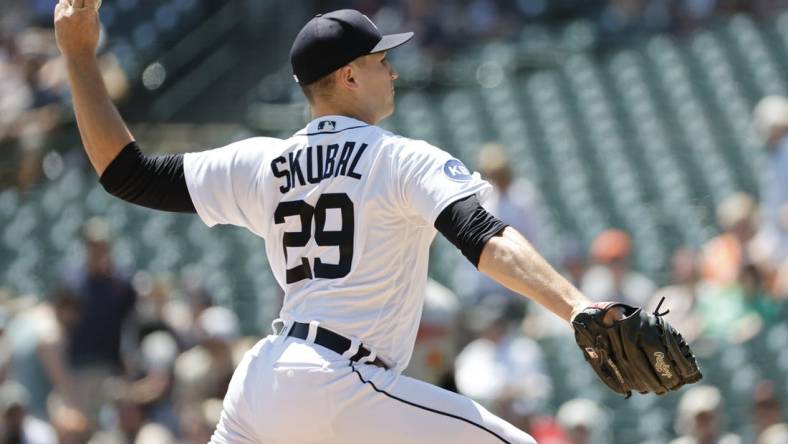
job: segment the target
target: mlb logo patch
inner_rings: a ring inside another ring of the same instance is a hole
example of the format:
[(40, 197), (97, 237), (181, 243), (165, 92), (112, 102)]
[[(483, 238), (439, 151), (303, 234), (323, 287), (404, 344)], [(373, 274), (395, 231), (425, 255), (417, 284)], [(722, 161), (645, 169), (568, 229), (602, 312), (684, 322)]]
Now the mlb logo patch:
[(318, 128), (317, 126), (318, 131), (331, 130), (335, 130), (336, 126), (336, 122), (334, 121), (320, 121), (318, 124)]

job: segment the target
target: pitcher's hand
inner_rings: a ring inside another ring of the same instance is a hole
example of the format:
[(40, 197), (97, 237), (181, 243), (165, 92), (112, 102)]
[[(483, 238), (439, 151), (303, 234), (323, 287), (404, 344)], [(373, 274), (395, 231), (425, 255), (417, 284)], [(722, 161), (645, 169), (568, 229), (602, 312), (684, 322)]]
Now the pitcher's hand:
[(55, 7), (54, 14), (54, 26), (58, 47), (66, 59), (73, 60), (89, 57), (95, 57), (100, 31), (100, 25), (97, 8), (100, 0), (60, 0)]

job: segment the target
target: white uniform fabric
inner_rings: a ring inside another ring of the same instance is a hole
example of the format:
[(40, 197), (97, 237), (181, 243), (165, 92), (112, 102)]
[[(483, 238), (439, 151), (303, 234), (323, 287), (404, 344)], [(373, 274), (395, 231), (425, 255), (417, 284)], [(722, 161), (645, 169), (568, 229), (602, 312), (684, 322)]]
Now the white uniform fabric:
[[(232, 443), (491, 442), (532, 443), (532, 438), (463, 397), (401, 375), (411, 356), (421, 314), (426, 283), (429, 247), (436, 233), (433, 223), (442, 210), (454, 201), (477, 193), (482, 202), (492, 187), (450, 155), (426, 142), (408, 139), (348, 117), (324, 115), (288, 139), (252, 138), (210, 151), (184, 155), (185, 179), (197, 213), (207, 225), (230, 224), (245, 227), (265, 239), (267, 256), (274, 275), (286, 294), (280, 316), (288, 327), (294, 322), (314, 323), (362, 343), (387, 364), (389, 370), (365, 364), (352, 365), (348, 358), (313, 344), (313, 334), (305, 341), (271, 337), (260, 342), (238, 366), (224, 403), (224, 413), (211, 443)], [(477, 440), (464, 439), (467, 433), (484, 435)]]
[[(214, 150), (184, 155), (184, 168), (187, 185), (197, 212), (207, 225), (230, 224), (245, 227), (265, 239), (268, 260), (276, 279), (286, 293), (280, 317), (284, 320), (302, 322), (319, 321), (323, 327), (362, 341), (392, 368), (400, 372), (407, 366), (413, 347), (421, 314), (426, 283), (429, 247), (436, 233), (433, 224), (440, 212), (453, 201), (478, 193), (482, 200), (492, 187), (477, 174), (472, 175), (451, 155), (425, 142), (404, 138), (354, 119), (338, 116), (318, 118), (289, 139), (251, 138)], [(340, 248), (336, 244), (348, 244), (349, 269), (335, 273), (336, 278), (320, 278), (319, 264), (340, 264)], [(326, 196), (346, 195), (353, 210), (334, 208), (318, 211), (318, 201)], [(299, 209), (311, 214), (303, 215), (296, 210), (276, 224), (275, 211), (299, 201), (307, 203)], [(297, 267), (314, 276), (288, 282), (286, 270)], [(304, 246), (283, 248), (283, 238), (303, 231), (303, 238), (290, 244)], [(348, 241), (339, 235), (344, 229), (350, 234)], [(320, 240), (319, 231), (334, 237)], [(321, 213), (325, 216), (323, 231), (319, 219)], [(342, 220), (352, 212), (352, 219)]]
[(270, 336), (260, 341), (246, 354), (233, 375), (224, 404), (222, 416), (210, 444), (458, 444), (535, 444), (533, 438), (466, 397), (406, 376), (368, 364), (353, 364), (332, 351), (299, 339)]

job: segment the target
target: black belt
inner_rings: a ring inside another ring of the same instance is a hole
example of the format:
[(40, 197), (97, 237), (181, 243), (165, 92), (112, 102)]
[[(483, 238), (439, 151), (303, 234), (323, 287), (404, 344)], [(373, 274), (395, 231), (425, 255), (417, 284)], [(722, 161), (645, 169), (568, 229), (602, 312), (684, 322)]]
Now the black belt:
[[(341, 355), (350, 349), (352, 342), (351, 340), (330, 330), (318, 326), (315, 338), (314, 343), (329, 349)], [(304, 323), (294, 322), (287, 335), (289, 337), (294, 337), (300, 339), (305, 339), (308, 337), (310, 324)], [(371, 351), (362, 345), (360, 345), (358, 351), (349, 360), (353, 362), (357, 362), (363, 358), (370, 355)], [(380, 358), (377, 357), (372, 361), (367, 362), (387, 370), (388, 368)]]

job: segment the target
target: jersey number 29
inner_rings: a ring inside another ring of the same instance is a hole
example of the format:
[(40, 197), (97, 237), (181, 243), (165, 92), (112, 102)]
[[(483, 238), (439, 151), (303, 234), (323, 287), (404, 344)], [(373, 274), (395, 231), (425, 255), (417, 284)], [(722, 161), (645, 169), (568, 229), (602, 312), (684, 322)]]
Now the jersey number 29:
[[(327, 193), (320, 196), (314, 207), (302, 200), (280, 202), (274, 213), (274, 220), (275, 224), (285, 223), (285, 218), (291, 216), (300, 216), (301, 226), (301, 232), (285, 232), (283, 238), (283, 249), (286, 262), (288, 257), (287, 247), (305, 247), (311, 238), (313, 218), (316, 224), (314, 236), (316, 244), (320, 246), (337, 246), (339, 250), (339, 262), (335, 264), (323, 263), (320, 258), (314, 258), (314, 274), (308, 258), (300, 257), (301, 265), (286, 270), (286, 283), (291, 284), (304, 279), (321, 278), (334, 279), (346, 276), (350, 271), (353, 253), (354, 215), (354, 205), (346, 193)], [(326, 213), (328, 209), (340, 209), (342, 225), (339, 231), (325, 231)]]

